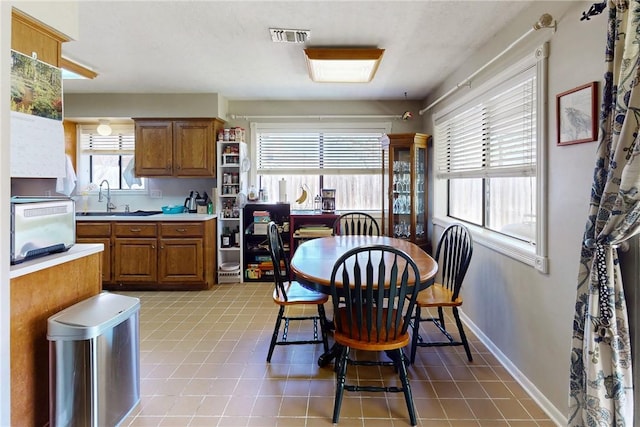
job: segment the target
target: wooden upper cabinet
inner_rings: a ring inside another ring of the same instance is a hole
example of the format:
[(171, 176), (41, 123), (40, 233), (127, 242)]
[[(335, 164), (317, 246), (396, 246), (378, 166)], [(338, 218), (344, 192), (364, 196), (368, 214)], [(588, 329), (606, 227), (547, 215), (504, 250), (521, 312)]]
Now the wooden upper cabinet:
[(12, 29), (11, 48), (16, 51), (24, 54), (30, 56), (36, 55), (38, 60), (60, 68), (60, 63), (62, 43), (70, 40), (67, 37), (25, 14), (13, 8), (12, 15)]
[(185, 176), (215, 176), (215, 141), (212, 121), (176, 121), (174, 124), (174, 151), (175, 169), (176, 175)]
[(223, 121), (216, 119), (134, 119), (136, 130), (136, 176), (215, 177), (216, 169), (216, 136), (219, 129), (223, 127)]
[(136, 176), (171, 176), (173, 165), (173, 122), (166, 120), (145, 120), (135, 122), (135, 172)]

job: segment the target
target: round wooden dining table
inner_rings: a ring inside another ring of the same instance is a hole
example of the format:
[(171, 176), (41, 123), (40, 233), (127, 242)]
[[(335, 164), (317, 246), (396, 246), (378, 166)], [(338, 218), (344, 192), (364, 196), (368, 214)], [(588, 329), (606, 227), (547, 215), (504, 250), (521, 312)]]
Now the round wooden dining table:
[[(331, 274), (334, 264), (344, 253), (353, 248), (366, 245), (379, 244), (387, 245), (404, 251), (413, 259), (419, 270), (420, 278), (417, 287), (421, 290), (433, 284), (438, 268), (436, 261), (418, 246), (406, 240), (383, 236), (346, 235), (342, 236), (321, 237), (306, 241), (299, 245), (290, 261), (290, 268), (296, 281), (306, 287), (328, 294), (330, 293)], [(318, 365), (324, 366), (331, 362), (337, 355), (340, 347), (334, 344), (329, 351), (321, 355), (318, 360)], [(389, 266), (393, 262), (393, 258), (389, 258)]]
[(436, 261), (418, 246), (406, 240), (384, 236), (345, 235), (347, 236), (334, 236), (317, 238), (306, 241), (299, 245), (290, 261), (290, 267), (295, 279), (303, 285), (325, 293), (330, 293), (330, 280), (332, 269), (337, 259), (349, 250), (360, 246), (376, 244), (388, 245), (405, 252), (415, 261), (420, 273), (420, 282), (417, 289), (424, 289), (432, 284), (438, 269)]

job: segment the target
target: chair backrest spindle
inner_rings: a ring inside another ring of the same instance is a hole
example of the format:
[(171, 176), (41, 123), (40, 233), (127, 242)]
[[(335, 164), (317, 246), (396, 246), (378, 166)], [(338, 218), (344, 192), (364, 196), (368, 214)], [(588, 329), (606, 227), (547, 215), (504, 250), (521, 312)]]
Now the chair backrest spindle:
[(453, 292), (452, 300), (456, 300), (459, 295), (462, 283), (469, 265), (472, 253), (472, 238), (466, 227), (460, 224), (452, 224), (444, 230), (437, 246), (435, 257), (438, 263), (441, 274), (441, 284), (445, 287)]
[[(375, 343), (394, 340), (407, 332), (410, 316), (415, 304), (417, 292), (412, 291), (420, 276), (419, 271), (414, 261), (404, 252), (390, 246), (382, 245), (367, 245), (350, 250), (338, 259), (333, 268), (331, 278), (331, 295), (333, 300), (336, 329), (351, 336), (355, 339)], [(361, 337), (360, 332), (367, 335)]]
[(274, 270), (274, 282), (276, 290), (284, 299), (286, 302), (288, 299), (286, 292), (285, 283), (290, 280), (290, 276), (289, 263), (283, 247), (282, 239), (275, 221), (270, 221), (267, 227), (267, 233), (269, 250)]
[(369, 214), (362, 212), (351, 212), (340, 215), (340, 217), (336, 219), (333, 225), (334, 235), (357, 235), (380, 236), (380, 230), (377, 221)]

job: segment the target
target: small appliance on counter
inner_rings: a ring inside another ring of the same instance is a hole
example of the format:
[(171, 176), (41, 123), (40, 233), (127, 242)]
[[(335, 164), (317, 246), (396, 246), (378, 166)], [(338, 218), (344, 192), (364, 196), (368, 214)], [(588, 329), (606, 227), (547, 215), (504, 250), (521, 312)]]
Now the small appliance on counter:
[(334, 213), (335, 209), (335, 202), (336, 196), (335, 198), (336, 189), (321, 189), (322, 199), (322, 213)]
[(29, 197), (13, 196), (11, 202), (10, 263), (15, 264), (38, 257), (65, 251), (71, 248), (75, 243), (76, 221), (75, 216), (75, 204), (72, 199), (61, 197)]
[(199, 192), (192, 190), (189, 195), (185, 200), (184, 206), (185, 210), (189, 213), (196, 213), (197, 211), (197, 199), (201, 198)]

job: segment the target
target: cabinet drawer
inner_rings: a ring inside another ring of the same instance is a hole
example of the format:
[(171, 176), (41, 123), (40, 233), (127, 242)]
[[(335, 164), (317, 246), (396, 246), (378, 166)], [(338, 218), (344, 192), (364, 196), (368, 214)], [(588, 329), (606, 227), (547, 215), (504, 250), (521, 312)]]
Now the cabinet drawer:
[(161, 232), (162, 237), (202, 237), (204, 233), (203, 223), (201, 222), (180, 223), (176, 222), (169, 222), (160, 224)]
[(77, 237), (111, 237), (111, 222), (76, 222), (76, 233)]
[(150, 223), (133, 222), (129, 223), (114, 223), (115, 235), (118, 237), (156, 237), (157, 233), (157, 228), (155, 223)]

